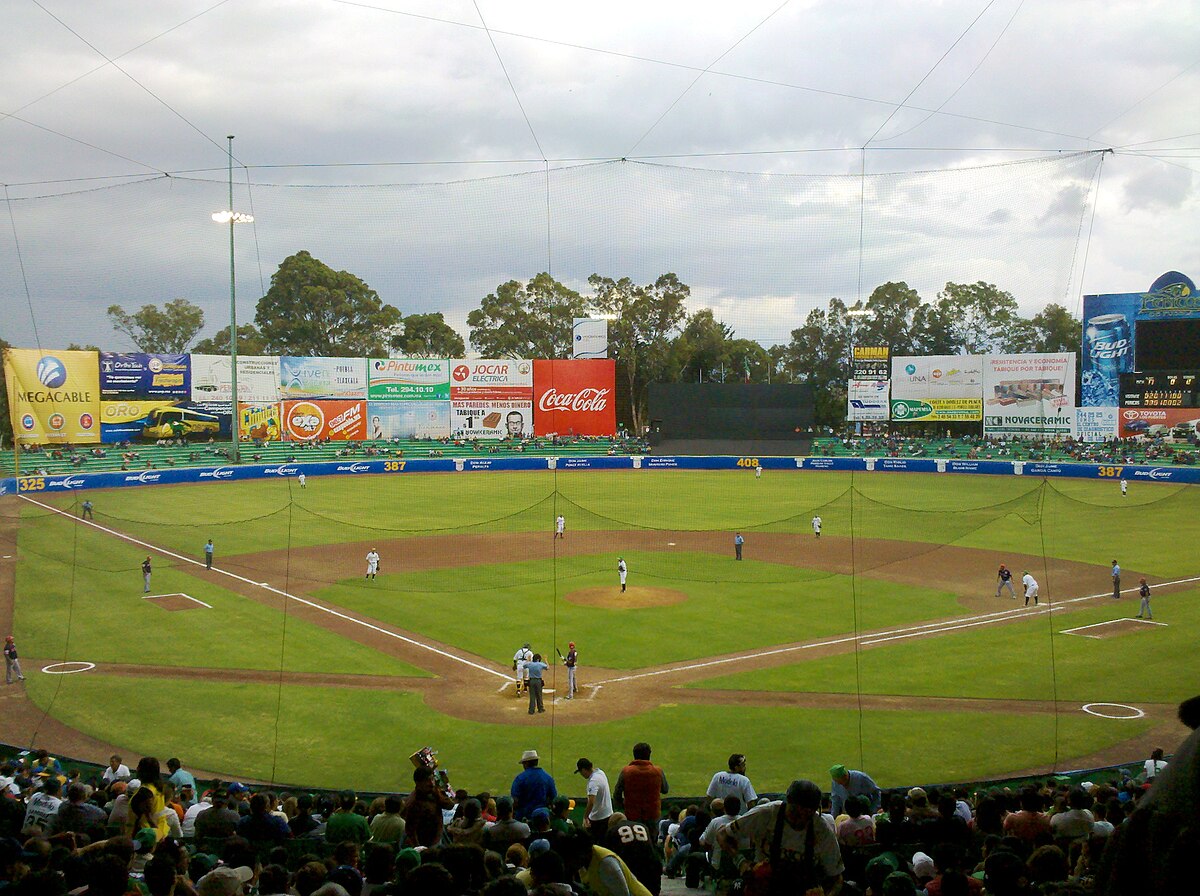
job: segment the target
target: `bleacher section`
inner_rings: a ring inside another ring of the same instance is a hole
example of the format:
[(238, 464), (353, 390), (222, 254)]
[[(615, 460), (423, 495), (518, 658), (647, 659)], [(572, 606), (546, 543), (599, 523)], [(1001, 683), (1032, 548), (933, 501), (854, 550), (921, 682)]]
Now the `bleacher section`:
[(1020, 460), (1065, 463), (1175, 465), (1195, 466), (1200, 461), (1200, 447), (1193, 443), (1126, 439), (1101, 443), (1024, 441), (1020, 440), (997, 441), (974, 438), (946, 439), (923, 439), (892, 437), (848, 438), (827, 438), (813, 440), (812, 457), (886, 457), (987, 460)]

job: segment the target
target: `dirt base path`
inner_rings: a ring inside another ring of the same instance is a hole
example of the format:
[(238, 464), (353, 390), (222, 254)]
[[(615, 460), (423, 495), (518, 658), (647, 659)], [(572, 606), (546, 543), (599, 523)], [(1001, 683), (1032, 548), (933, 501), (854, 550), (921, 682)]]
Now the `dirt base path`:
[[(565, 669), (552, 665), (547, 682), (547, 714), (528, 718), (525, 700), (514, 698), (511, 669), (504, 660), (465, 654), (461, 649), (327, 603), (313, 596), (321, 588), (362, 575), (367, 550), (379, 550), (385, 571), (436, 569), (585, 555), (612, 555), (613, 567), (618, 552), (703, 552), (732, 557), (732, 539), (727, 532), (575, 531), (555, 540), (547, 532), (431, 536), (311, 547), (218, 558), (217, 569), (209, 571), (192, 558), (175, 557), (196, 576), (378, 650), (431, 673), (433, 678), (311, 674), (104, 664), (94, 670), (102, 674), (407, 691), (418, 693), (432, 709), (459, 719), (544, 726), (587, 724), (632, 716), (658, 706), (676, 704), (1004, 713), (1075, 714), (1082, 708), (1066, 702), (719, 690), (680, 687), (720, 674), (767, 669), (900, 640), (933, 638), (968, 626), (1006, 624), (1049, 612), (1047, 604), (1026, 609), (1021, 601), (995, 597), (995, 569), (1001, 561), (1016, 571), (1030, 569), (1041, 584), (1042, 600), (1061, 599), (1054, 616), (1107, 601), (1108, 567), (1063, 560), (899, 541), (774, 533), (750, 533), (744, 552), (746, 558), (845, 575), (856, 575), (956, 594), (965, 614), (911, 625), (633, 670), (583, 668), (581, 693), (565, 701)], [(47, 718), (16, 688), (5, 696), (5, 740), (20, 743), (39, 741), (71, 755), (104, 761), (113, 748)], [(1075, 767), (1116, 763), (1179, 740), (1185, 730), (1174, 718), (1174, 705), (1138, 704), (1154, 726), (1147, 734), (1085, 757), (1064, 757), (1059, 764)], [(663, 600), (678, 601), (682, 592), (637, 596), (636, 569), (631, 575), (631, 597), (622, 597), (618, 585), (559, 595), (565, 599), (618, 609)], [(0, 501), (0, 554), (15, 554), (17, 501)], [(14, 592), (13, 560), (0, 564), (0, 624), (10, 625)], [(1136, 582), (1141, 573), (1126, 569), (1127, 581)]]

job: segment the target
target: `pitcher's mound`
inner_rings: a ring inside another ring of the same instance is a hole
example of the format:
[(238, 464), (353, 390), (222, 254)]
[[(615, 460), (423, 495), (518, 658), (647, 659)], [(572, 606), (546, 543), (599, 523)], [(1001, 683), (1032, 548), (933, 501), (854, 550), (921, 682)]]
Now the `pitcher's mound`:
[(683, 592), (672, 589), (650, 587), (630, 586), (622, 593), (619, 586), (582, 589), (570, 592), (565, 595), (566, 600), (579, 605), (619, 609), (630, 609), (666, 606), (676, 604), (687, 600), (687, 595)]

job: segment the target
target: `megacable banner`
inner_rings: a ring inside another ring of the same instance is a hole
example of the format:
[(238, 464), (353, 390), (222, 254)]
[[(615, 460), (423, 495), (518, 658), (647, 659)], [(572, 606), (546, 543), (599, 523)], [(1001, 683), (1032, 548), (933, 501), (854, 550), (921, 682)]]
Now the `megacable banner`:
[(44, 351), (12, 348), (4, 351), (4, 366), (15, 441), (21, 443), (95, 444), (100, 441), (100, 400), (98, 354), (93, 351)]
[(575, 360), (538, 360), (533, 362), (534, 417), (533, 422), (535, 435), (585, 435), (606, 436), (616, 433), (615, 384), (615, 361), (603, 359)]

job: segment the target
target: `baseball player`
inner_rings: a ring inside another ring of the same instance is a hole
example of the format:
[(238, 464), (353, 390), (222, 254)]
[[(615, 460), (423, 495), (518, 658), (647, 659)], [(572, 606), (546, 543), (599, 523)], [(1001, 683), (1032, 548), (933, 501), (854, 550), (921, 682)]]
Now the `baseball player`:
[(819, 539), (821, 535), (822, 519), (819, 515), (815, 515), (812, 519), (812, 528), (815, 537)]
[(11, 685), (14, 679), (21, 681), (25, 680), (20, 666), (17, 649), (16, 650), (13, 636), (10, 635), (5, 638), (4, 652), (6, 673), (6, 684)]
[(526, 668), (526, 663), (533, 661), (533, 653), (529, 642), (525, 642), (522, 646), (515, 654), (513, 658), (513, 670), (515, 674), (516, 691), (517, 697), (521, 696), (522, 692), (523, 686), (527, 688), (528, 674)]
[(997, 577), (996, 598), (1000, 597), (1002, 589), (1007, 588), (1012, 599), (1016, 599), (1014, 588), (1012, 582), (1012, 572), (1003, 564), (999, 565)]
[(93, 509), (93, 503), (89, 500), (85, 500), (82, 505), (81, 518), (85, 520), (90, 519), (94, 520)]
[(1029, 605), (1030, 598), (1032, 598), (1036, 607), (1038, 603), (1039, 585), (1027, 570), (1023, 573), (1022, 584), (1025, 590), (1025, 606)]
[(564, 538), (565, 524), (565, 517), (561, 514), (556, 517), (555, 526), (555, 538), (561, 539)]
[(1128, 487), (1128, 481), (1123, 477), (1120, 481), (1120, 490), (1123, 497), (1127, 495)]
[(567, 669), (568, 681), (568, 692), (566, 699), (572, 699), (577, 690), (576, 678), (577, 658), (577, 652), (575, 642), (569, 642), (567, 655), (564, 657), (563, 662)]
[(1121, 569), (1116, 559), (1112, 560), (1111, 574), (1113, 590), (1113, 599), (1120, 599), (1120, 590), (1121, 592), (1120, 581)]
[(306, 486), (306, 476), (304, 472), (299, 472), (297, 476), (298, 481), (300, 488), (304, 489)]
[(618, 559), (617, 569), (619, 576), (619, 580), (621, 587), (621, 591), (623, 594), (626, 590), (627, 566), (622, 557)]
[(149, 593), (152, 573), (152, 566), (151, 559), (148, 555), (144, 560), (141, 566), (143, 576), (144, 588), (144, 593)]
[(755, 466), (755, 479), (761, 479), (762, 475), (762, 466)]
[(367, 569), (365, 578), (375, 579), (379, 568), (380, 556), (373, 547), (366, 556)]
[[(1137, 618), (1142, 619), (1143, 615), (1148, 619), (1153, 619), (1150, 606), (1151, 590), (1145, 577), (1139, 579), (1139, 594), (1141, 599), (1140, 606)], [(573, 679), (573, 669), (571, 674)]]

